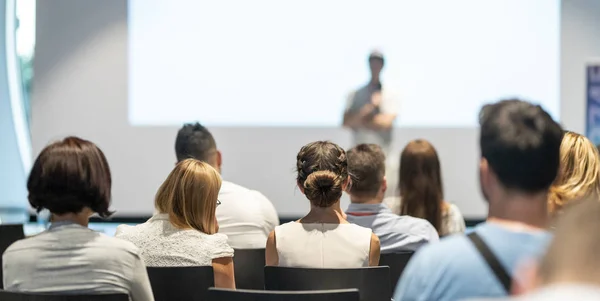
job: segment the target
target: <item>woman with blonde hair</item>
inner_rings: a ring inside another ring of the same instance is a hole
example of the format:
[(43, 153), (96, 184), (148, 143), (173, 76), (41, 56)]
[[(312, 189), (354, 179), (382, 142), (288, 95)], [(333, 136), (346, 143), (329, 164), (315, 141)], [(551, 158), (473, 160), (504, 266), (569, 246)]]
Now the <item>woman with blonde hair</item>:
[(596, 147), (589, 139), (582, 135), (570, 131), (566, 131), (561, 142), (560, 153), (560, 162), (559, 171), (556, 179), (550, 189), (548, 204), (548, 210), (551, 215), (558, 213), (571, 202), (591, 195), (600, 196), (600, 156)]
[(116, 237), (127, 240), (133, 243), (140, 249), (142, 258), (148, 267), (185, 266), (212, 266), (214, 270), (215, 286), (223, 288), (235, 288), (233, 261), (233, 250), (227, 243), (227, 235), (217, 234), (218, 226), (215, 216), (215, 211), (219, 202), (217, 198), (221, 183), (221, 178), (217, 171), (208, 164), (194, 159), (187, 159), (178, 163), (158, 190), (155, 200), (156, 214), (146, 222), (133, 227), (122, 225), (117, 228)]

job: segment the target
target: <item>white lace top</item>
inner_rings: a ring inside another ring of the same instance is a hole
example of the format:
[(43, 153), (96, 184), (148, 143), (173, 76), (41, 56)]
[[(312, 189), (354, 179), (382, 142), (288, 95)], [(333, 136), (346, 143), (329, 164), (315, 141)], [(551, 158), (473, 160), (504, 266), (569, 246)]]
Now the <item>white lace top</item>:
[(234, 252), (227, 242), (227, 236), (223, 234), (215, 234), (209, 235), (196, 230), (184, 230), (174, 227), (169, 220), (167, 214), (156, 214), (146, 222), (135, 226), (121, 225), (117, 227), (115, 236), (131, 242), (139, 248), (140, 254), (146, 265), (152, 267), (181, 266), (211, 266), (213, 259), (225, 257), (233, 257)]

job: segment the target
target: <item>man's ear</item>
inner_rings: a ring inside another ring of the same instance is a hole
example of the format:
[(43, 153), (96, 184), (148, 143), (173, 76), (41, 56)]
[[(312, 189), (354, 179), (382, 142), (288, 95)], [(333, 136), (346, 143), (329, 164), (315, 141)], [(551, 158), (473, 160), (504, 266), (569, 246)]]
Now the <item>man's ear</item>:
[(387, 183), (387, 179), (384, 175), (383, 180), (381, 186), (381, 191), (384, 195), (385, 193), (386, 192), (388, 187)]
[(350, 193), (349, 191), (352, 184), (352, 181), (350, 176), (349, 174), (345, 181), (343, 181), (342, 186), (342, 191), (344, 191), (348, 193)]
[(218, 149), (216, 152), (216, 164), (219, 170), (221, 170), (222, 162), (222, 155), (220, 151)]

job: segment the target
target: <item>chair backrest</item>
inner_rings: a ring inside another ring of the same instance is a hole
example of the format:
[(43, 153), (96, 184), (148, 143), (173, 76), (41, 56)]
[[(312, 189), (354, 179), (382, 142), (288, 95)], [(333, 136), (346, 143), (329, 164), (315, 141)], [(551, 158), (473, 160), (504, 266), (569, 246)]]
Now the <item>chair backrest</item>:
[(212, 301), (359, 301), (359, 291), (355, 289), (325, 290), (311, 291), (269, 291), (247, 290), (234, 290), (211, 288), (209, 290), (209, 300)]
[(236, 249), (233, 257), (236, 288), (241, 289), (245, 289), (264, 290), (264, 278), (265, 256), (265, 249)]
[[(3, 279), (2, 268), (3, 264), (2, 263), (2, 255), (7, 248), (16, 241), (25, 238), (24, 232), (22, 224), (10, 224), (8, 225), (0, 225), (0, 280)], [(3, 283), (4, 282), (0, 281), (0, 289), (3, 289)]]
[(209, 287), (214, 286), (214, 275), (212, 266), (201, 266), (199, 267), (148, 267), (147, 269), (152, 288), (155, 301), (191, 300), (206, 300)]
[(389, 301), (391, 298), (389, 267), (371, 267), (351, 269), (330, 269), (296, 268), (267, 266), (265, 269), (265, 290), (290, 291), (315, 290), (348, 289), (355, 288), (359, 290), (361, 301)]
[(15, 292), (11, 292), (0, 290), (0, 300), (5, 301), (128, 301), (129, 299), (128, 295), (124, 294), (111, 294), (89, 295), (67, 295), (45, 294), (33, 293)]
[(379, 266), (388, 266), (390, 269), (390, 286), (392, 295), (399, 280), (408, 262), (414, 253), (414, 251), (405, 251), (407, 252), (385, 254), (381, 254), (380, 257)]

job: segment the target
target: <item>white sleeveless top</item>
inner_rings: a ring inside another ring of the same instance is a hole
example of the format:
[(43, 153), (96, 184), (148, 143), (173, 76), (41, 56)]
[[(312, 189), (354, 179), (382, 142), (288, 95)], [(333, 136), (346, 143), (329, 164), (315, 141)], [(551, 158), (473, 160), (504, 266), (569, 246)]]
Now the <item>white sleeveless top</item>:
[(356, 268), (369, 266), (369, 255), (372, 230), (353, 224), (334, 224), (312, 223), (308, 224), (295, 222), (289, 222), (275, 228), (275, 234), (276, 246), (279, 258), (279, 266), (286, 267), (319, 268)]

